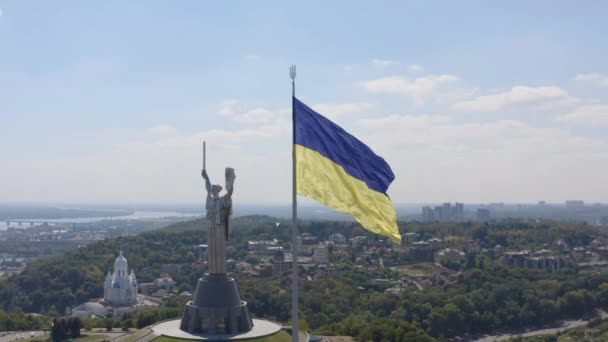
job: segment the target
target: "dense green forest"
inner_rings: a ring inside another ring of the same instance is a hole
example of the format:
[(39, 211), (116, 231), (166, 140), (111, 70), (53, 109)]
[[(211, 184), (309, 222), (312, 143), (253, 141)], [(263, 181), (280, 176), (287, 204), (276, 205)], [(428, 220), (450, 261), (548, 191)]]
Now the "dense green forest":
[[(140, 283), (152, 281), (160, 275), (162, 264), (184, 264), (179, 273), (174, 276), (180, 290), (191, 290), (204, 270), (191, 263), (197, 258), (197, 245), (207, 242), (204, 224), (199, 219), (173, 225), (166, 228), (141, 234), (136, 236), (105, 240), (55, 256), (34, 261), (19, 274), (0, 281), (0, 307), (9, 312), (22, 311), (27, 312), (46, 313), (53, 305), (60, 314), (69, 306), (73, 306), (92, 298), (100, 298), (103, 294), (102, 284), (106, 273), (111, 270), (118, 251), (122, 249), (128, 259), (129, 267), (134, 269)], [(233, 219), (229, 253), (228, 257), (244, 259), (247, 252), (247, 241), (251, 239), (276, 239), (288, 241), (290, 234), (286, 221), (277, 226), (277, 219), (263, 216), (249, 216)], [(362, 229), (351, 223), (331, 222), (303, 222), (301, 228), (303, 232), (314, 231), (319, 237), (324, 238), (335, 232), (351, 233), (354, 229), (363, 233)]]
[[(317, 333), (356, 336), (359, 340), (388, 341), (431, 341), (435, 338), (507, 331), (514, 328), (541, 326), (562, 318), (577, 318), (592, 314), (595, 308), (608, 306), (608, 275), (603, 273), (581, 273), (570, 263), (559, 272), (506, 268), (490, 253), (468, 253), (456, 283), (427, 287), (422, 291), (406, 291), (398, 295), (383, 292), (383, 288), (373, 287), (370, 281), (375, 278), (398, 279), (397, 272), (380, 268), (354, 268), (350, 256), (336, 265), (341, 276), (310, 281), (302, 280), (300, 301), (303, 321)], [(112, 266), (118, 250), (123, 249), (140, 282), (150, 281), (159, 276), (162, 263), (184, 264), (174, 276), (180, 290), (191, 290), (204, 270), (194, 262), (197, 257), (197, 245), (206, 242), (202, 221), (190, 221), (136, 236), (103, 241), (56, 256), (34, 262), (21, 273), (0, 281), (0, 307), (9, 312), (63, 312), (65, 308), (102, 295), (102, 282), (105, 274)], [(526, 223), (516, 220), (489, 224), (463, 223), (410, 223), (401, 225), (404, 231), (417, 232), (423, 237), (475, 239), (485, 248), (500, 244), (506, 248), (540, 248), (556, 239), (562, 239), (572, 246), (585, 245), (602, 234), (588, 224), (550, 222)], [(238, 279), (241, 295), (249, 303), (250, 311), (256, 316), (284, 322), (289, 320), (290, 303), (289, 280), (286, 276), (260, 279)], [(282, 241), (289, 241), (289, 223), (265, 216), (250, 216), (233, 219), (229, 256), (238, 260), (246, 259), (246, 240), (276, 238)], [(364, 232), (355, 222), (303, 221), (300, 226), (301, 232), (309, 232), (323, 240), (333, 233), (339, 232), (348, 237), (365, 234), (372, 240), (381, 238)], [(173, 303), (167, 311), (142, 312), (111, 324), (141, 326), (159, 319), (179, 316), (182, 303)]]

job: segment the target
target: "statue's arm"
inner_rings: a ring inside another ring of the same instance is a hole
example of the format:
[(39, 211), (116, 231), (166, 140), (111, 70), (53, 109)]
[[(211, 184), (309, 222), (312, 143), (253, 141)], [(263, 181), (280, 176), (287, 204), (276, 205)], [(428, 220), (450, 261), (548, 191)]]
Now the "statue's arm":
[(225, 172), (226, 184), (225, 183), (227, 192), (226, 197), (231, 198), (234, 188), (234, 183), (236, 176), (233, 168), (226, 168)]
[(227, 194), (226, 196), (230, 198), (231, 198), (231, 197), (233, 193), (233, 187), (231, 187), (227, 190)]
[(202, 173), (202, 177), (204, 178), (205, 182), (205, 186), (208, 196), (210, 196), (211, 192), (211, 183), (207, 173), (206, 170), (203, 170)]

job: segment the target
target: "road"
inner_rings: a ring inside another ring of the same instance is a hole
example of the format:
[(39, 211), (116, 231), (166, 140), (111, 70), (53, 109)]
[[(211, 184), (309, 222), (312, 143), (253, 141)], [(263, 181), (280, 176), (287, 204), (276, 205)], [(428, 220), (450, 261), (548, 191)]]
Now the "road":
[(541, 329), (527, 332), (520, 334), (509, 334), (490, 336), (484, 337), (480, 339), (475, 340), (472, 342), (486, 342), (503, 341), (513, 337), (529, 337), (541, 335), (547, 335), (556, 334), (563, 331), (574, 328), (587, 325), (589, 321), (565, 321), (561, 327), (553, 328)]
[[(474, 340), (471, 342), (488, 342), (501, 341), (506, 340), (513, 337), (529, 337), (543, 335), (548, 335), (560, 333), (570, 329), (588, 325), (589, 321), (583, 320), (574, 320), (572, 321), (564, 321), (560, 327), (543, 329), (536, 330), (523, 333), (505, 334), (501, 335), (489, 336)], [(603, 319), (608, 318), (608, 313), (602, 310), (598, 310), (599, 315), (597, 316)]]

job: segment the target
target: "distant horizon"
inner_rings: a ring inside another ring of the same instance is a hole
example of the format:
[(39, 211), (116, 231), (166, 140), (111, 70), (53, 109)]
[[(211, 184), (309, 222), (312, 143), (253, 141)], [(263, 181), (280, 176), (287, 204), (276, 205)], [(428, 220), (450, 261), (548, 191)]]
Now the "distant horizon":
[[(152, 207), (156, 206), (161, 207), (174, 207), (183, 206), (194, 207), (204, 205), (204, 201), (200, 202), (85, 202), (40, 202), (33, 201), (29, 202), (0, 202), (0, 206), (64, 206), (72, 208), (76, 206), (94, 207), (95, 206), (133, 206)], [(506, 206), (517, 205), (538, 205), (541, 200), (533, 202), (497, 201), (483, 202), (446, 201), (426, 202), (394, 202), (394, 206), (421, 206), (434, 205), (446, 203), (463, 203), (463, 205), (491, 205), (502, 204)], [(291, 206), (292, 202), (276, 203), (257, 203), (239, 202), (238, 206)], [(308, 201), (305, 203), (298, 203), (298, 206), (309, 207), (325, 207), (321, 204)], [(590, 201), (582, 200), (585, 205), (608, 205), (608, 201), (604, 202)], [(545, 205), (565, 205), (565, 202), (570, 200), (565, 200), (560, 202), (549, 201), (545, 201)], [(572, 199), (576, 201), (581, 199)]]

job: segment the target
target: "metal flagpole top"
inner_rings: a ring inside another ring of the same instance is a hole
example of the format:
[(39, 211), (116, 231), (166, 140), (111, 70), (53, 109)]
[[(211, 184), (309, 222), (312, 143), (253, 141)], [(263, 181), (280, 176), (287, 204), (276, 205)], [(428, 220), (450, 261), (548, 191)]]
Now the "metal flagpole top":
[(290, 78), (293, 82), (295, 80), (296, 76), (296, 67), (295, 65), (291, 65), (290, 70)]

